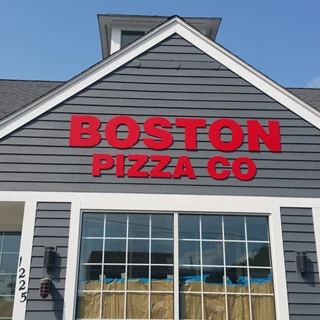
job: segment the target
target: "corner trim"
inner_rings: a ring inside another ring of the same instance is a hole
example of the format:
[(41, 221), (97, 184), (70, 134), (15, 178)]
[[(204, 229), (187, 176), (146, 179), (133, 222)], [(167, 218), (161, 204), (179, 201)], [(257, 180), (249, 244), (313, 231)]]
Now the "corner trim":
[(317, 257), (318, 265), (320, 265), (320, 207), (313, 207), (312, 210), (313, 219), (314, 231), (316, 245)]
[(21, 264), (22, 265), (18, 265), (17, 278), (19, 274), (19, 270), (22, 268), (25, 269), (25, 277), (24, 279), (26, 287), (27, 294), (27, 298), (25, 302), (20, 302), (21, 296), (18, 294), (20, 285), (18, 280), (16, 282), (13, 313), (12, 320), (20, 320), (25, 319), (26, 311), (26, 307), (28, 300), (28, 292), (30, 271), (32, 252), (34, 232), (35, 222), (36, 216), (37, 202), (25, 202), (21, 238), (19, 254), (19, 261), (22, 257)]
[(289, 310), (286, 277), (285, 261), (284, 252), (282, 230), (281, 218), (281, 214), (280, 207), (271, 207), (271, 214), (269, 218), (270, 232), (271, 249), (272, 263), (274, 283), (275, 301), (276, 319), (289, 320)]
[(80, 238), (80, 231), (81, 215), (80, 210), (81, 206), (80, 202), (72, 202), (71, 206), (70, 219), (69, 235), (68, 250), (68, 254), (66, 274), (66, 278), (64, 300), (64, 309), (63, 311), (64, 315), (63, 319), (75, 319), (76, 309), (76, 304), (77, 294), (76, 290), (77, 286), (78, 266), (78, 257)]

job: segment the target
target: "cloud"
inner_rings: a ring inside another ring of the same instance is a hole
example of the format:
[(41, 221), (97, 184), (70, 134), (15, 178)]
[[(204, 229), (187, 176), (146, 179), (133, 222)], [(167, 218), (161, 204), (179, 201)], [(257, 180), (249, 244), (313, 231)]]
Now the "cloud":
[(310, 88), (320, 88), (320, 76), (315, 78), (307, 84), (307, 87)]

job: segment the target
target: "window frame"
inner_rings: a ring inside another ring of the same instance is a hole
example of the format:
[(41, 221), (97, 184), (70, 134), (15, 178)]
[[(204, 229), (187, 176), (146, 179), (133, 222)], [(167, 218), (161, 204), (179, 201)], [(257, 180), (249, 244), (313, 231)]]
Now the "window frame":
[(149, 32), (149, 29), (147, 28), (128, 26), (124, 26), (120, 27), (116, 26), (113, 26), (111, 32), (110, 51), (110, 55), (121, 49), (121, 45), (122, 31), (144, 32), (145, 34)]
[[(280, 206), (270, 206), (262, 201), (258, 203), (255, 201), (246, 201), (245, 197), (237, 198), (239, 201), (235, 201), (234, 197), (222, 197), (187, 195), (136, 195), (118, 194), (109, 201), (102, 199), (98, 201), (73, 202), (71, 209), (71, 216), (69, 246), (69, 254), (66, 279), (65, 306), (65, 310), (66, 320), (75, 320), (76, 312), (76, 305), (78, 285), (79, 257), (80, 249), (82, 212), (111, 212), (140, 213), (150, 214), (155, 213), (165, 213), (174, 215), (174, 226), (177, 226), (178, 220), (178, 214), (202, 214), (259, 215), (268, 216), (269, 230), (273, 276), (276, 318), (281, 320), (285, 319), (289, 319), (289, 314), (285, 268), (281, 222)], [(174, 282), (174, 319), (179, 320), (179, 309), (177, 305), (179, 293), (179, 283)], [(178, 254), (174, 254), (174, 273), (178, 275), (179, 269), (179, 258)], [(177, 253), (179, 238), (174, 236), (174, 252)], [(165, 197), (167, 201), (164, 201), (161, 196)]]

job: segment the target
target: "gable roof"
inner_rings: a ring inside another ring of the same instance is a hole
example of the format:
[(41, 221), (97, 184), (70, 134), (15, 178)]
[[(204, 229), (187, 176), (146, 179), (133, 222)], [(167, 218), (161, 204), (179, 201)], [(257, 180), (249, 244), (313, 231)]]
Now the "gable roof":
[(129, 45), (118, 51), (62, 85), (11, 115), (0, 121), (0, 139), (20, 127), (56, 106), (110, 73), (172, 35), (176, 33), (215, 60), (219, 62), (248, 82), (316, 127), (320, 130), (320, 112), (252, 67), (224, 48), (210, 39), (178, 17), (175, 16)]
[[(17, 111), (56, 88), (66, 82), (64, 81), (57, 81), (23, 80), (10, 80), (0, 79), (0, 120), (1, 120)], [(312, 88), (286, 88), (292, 93), (316, 109), (320, 111), (320, 89)]]

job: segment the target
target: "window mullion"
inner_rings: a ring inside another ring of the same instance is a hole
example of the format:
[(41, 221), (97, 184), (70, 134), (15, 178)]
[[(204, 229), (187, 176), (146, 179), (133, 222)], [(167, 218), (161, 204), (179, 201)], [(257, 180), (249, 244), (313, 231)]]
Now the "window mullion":
[(0, 264), (1, 266), (2, 256), (3, 249), (4, 237), (4, 232), (2, 232), (2, 240), (0, 250)]
[(201, 306), (202, 320), (204, 320), (204, 295), (203, 293), (204, 289), (204, 285), (203, 268), (203, 263), (202, 246), (202, 223), (201, 214), (199, 217), (200, 221), (199, 222), (199, 229), (200, 235), (199, 233), (200, 239), (199, 237), (200, 243), (200, 275), (201, 283), (200, 281), (201, 287)]
[(125, 285), (124, 302), (124, 319), (128, 318), (127, 317), (127, 298), (128, 274), (128, 253), (129, 249), (128, 244), (129, 244), (128, 240), (129, 234), (129, 214), (127, 214), (126, 225), (126, 248), (125, 267), (125, 276), (124, 281)]
[(152, 247), (151, 238), (152, 236), (151, 231), (152, 225), (151, 214), (149, 216), (149, 284), (148, 282), (149, 286), (148, 299), (149, 299), (148, 306), (148, 314), (150, 320), (151, 318), (151, 277), (151, 265), (152, 261), (151, 259)]
[(174, 213), (174, 231), (173, 235), (174, 239), (174, 320), (179, 320), (179, 309), (180, 303), (179, 298), (180, 294), (179, 289), (179, 236), (178, 221), (178, 217), (179, 219), (178, 213)]
[(224, 273), (224, 278), (223, 276), (225, 294), (225, 308), (226, 308), (225, 312), (226, 316), (226, 320), (228, 320), (229, 319), (228, 314), (228, 308), (227, 283), (226, 266), (226, 258), (225, 241), (225, 235), (224, 216), (222, 216), (222, 231), (223, 249), (223, 255)]
[(251, 293), (251, 283), (250, 276), (249, 261), (248, 244), (247, 226), (247, 220), (245, 215), (244, 219), (245, 225), (245, 243), (246, 251), (247, 269), (248, 286), (249, 300), (249, 304), (250, 320), (252, 320), (252, 310)]

